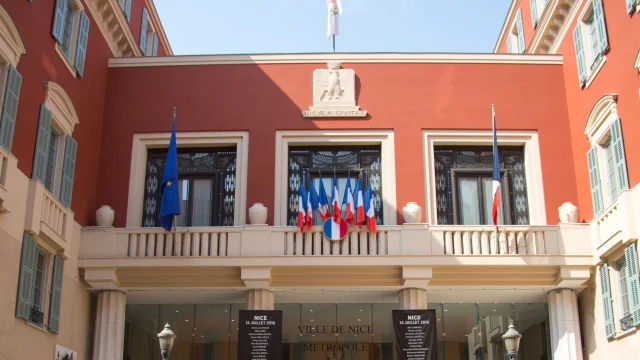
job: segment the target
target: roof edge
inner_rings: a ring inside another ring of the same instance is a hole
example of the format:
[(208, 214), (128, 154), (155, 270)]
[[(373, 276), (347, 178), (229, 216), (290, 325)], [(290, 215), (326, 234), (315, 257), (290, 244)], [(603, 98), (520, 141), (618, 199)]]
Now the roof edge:
[(454, 63), (477, 64), (523, 64), (560, 65), (564, 62), (562, 55), (518, 54), (478, 53), (307, 53), (303, 54), (239, 54), (217, 55), (188, 55), (157, 57), (119, 58), (109, 58), (109, 68), (126, 67), (182, 66), (211, 65), (271, 64), (301, 64), (324, 63), (331, 61), (339, 61), (343, 63)]

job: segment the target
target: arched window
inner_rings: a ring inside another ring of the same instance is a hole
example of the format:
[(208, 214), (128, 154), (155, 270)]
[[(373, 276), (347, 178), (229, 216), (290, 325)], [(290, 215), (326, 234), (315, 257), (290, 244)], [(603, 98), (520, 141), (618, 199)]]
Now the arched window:
[(603, 95), (595, 104), (588, 117), (584, 133), (588, 137), (591, 147), (587, 154), (594, 215), (596, 216), (607, 206), (613, 202), (622, 191), (629, 188), (621, 123), (617, 110), (617, 95), (613, 94)]

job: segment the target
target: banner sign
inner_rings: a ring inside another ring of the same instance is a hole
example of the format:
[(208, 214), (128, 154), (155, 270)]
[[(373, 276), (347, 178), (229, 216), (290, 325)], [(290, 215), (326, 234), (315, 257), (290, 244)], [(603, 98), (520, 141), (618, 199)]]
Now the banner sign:
[(396, 360), (438, 360), (437, 345), (436, 320), (436, 313), (434, 309), (428, 310), (393, 310), (392, 312), (395, 335)]
[(238, 345), (238, 360), (249, 360), (253, 359), (266, 360), (281, 360), (282, 336), (282, 310), (240, 310), (239, 314)]

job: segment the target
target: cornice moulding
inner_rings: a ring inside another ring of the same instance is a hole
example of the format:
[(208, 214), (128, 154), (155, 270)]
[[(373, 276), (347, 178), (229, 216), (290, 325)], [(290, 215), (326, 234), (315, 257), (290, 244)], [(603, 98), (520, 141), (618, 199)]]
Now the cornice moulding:
[(526, 64), (549, 65), (561, 65), (564, 58), (560, 55), (500, 54), (472, 54), (450, 53), (342, 53), (338, 54), (328, 53), (317, 53), (315, 54), (257, 54), (235, 55), (205, 55), (131, 58), (115, 58), (109, 59), (109, 68), (126, 67), (181, 66), (210, 65), (259, 64), (325, 64), (331, 61), (339, 61), (344, 64), (349, 63), (449, 63), (472, 64)]
[(129, 24), (116, 0), (85, 0), (85, 3), (112, 52), (115, 57), (122, 57), (143, 56), (136, 42)]

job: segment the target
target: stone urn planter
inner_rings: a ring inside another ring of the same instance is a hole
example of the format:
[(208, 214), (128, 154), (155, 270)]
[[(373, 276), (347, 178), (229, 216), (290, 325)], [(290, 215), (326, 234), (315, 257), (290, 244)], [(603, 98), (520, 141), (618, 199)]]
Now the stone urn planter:
[(252, 207), (248, 209), (250, 222), (253, 225), (257, 225), (266, 224), (268, 212), (268, 209), (261, 203), (254, 203)]
[(97, 226), (106, 227), (113, 226), (115, 211), (110, 206), (106, 205), (102, 205), (96, 212), (96, 220)]
[(564, 202), (558, 209), (559, 213), (560, 223), (578, 223), (578, 208), (570, 202)]
[(413, 202), (408, 202), (403, 209), (404, 223), (420, 223), (422, 216), (422, 209), (417, 203)]

